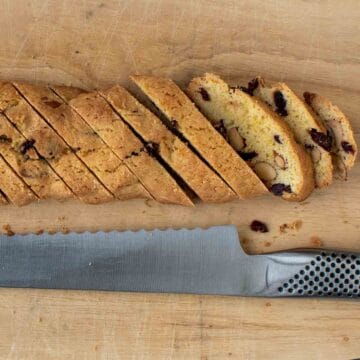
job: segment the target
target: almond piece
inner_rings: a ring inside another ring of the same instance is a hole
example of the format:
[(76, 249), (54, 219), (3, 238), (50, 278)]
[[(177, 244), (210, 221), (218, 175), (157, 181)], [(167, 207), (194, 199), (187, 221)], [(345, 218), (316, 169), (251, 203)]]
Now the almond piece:
[(230, 128), (227, 133), (229, 142), (232, 147), (237, 151), (241, 151), (245, 146), (245, 141), (239, 133), (236, 127), (232, 127), (234, 128)]
[(283, 156), (274, 151), (274, 156), (275, 156), (274, 160), (276, 165), (281, 169), (286, 169), (287, 167), (286, 162)]
[(314, 163), (316, 163), (321, 159), (321, 155), (320, 150), (316, 147), (314, 147), (311, 151), (311, 156)]
[(261, 179), (265, 181), (270, 181), (275, 179), (277, 175), (275, 168), (269, 164), (265, 162), (259, 162), (255, 164), (254, 169), (254, 170), (259, 177)]

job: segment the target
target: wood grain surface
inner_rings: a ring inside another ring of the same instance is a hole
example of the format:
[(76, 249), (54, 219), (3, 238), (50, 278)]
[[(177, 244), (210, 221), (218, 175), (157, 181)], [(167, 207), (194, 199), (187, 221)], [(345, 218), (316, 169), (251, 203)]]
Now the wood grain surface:
[[(136, 73), (170, 76), (183, 86), (194, 76), (206, 71), (216, 72), (233, 84), (243, 84), (260, 73), (271, 80), (284, 80), (300, 94), (305, 90), (318, 91), (332, 100), (349, 116), (359, 143), (360, 47), (360, 6), (357, 0), (334, 1), (280, 0), (267, 1), (223, 0), (88, 0), (78, 1), (32, 0), (0, 0), (0, 78), (80, 86), (90, 89), (109, 85), (117, 82), (134, 90), (128, 79), (129, 74)], [(1, 289), (0, 294), (0, 359), (150, 359), (190, 358), (199, 359), (348, 359), (360, 357), (360, 304), (352, 302), (308, 300), (276, 300), (189, 296)], [(360, 167), (357, 163), (347, 182), (336, 181), (329, 189), (318, 191), (301, 204), (288, 203), (270, 196), (259, 199), (219, 205), (198, 205), (192, 209), (157, 204), (152, 201), (128, 201), (96, 206), (81, 205), (75, 202), (33, 204), (22, 208), (0, 207), (0, 226), (9, 225), (14, 232), (127, 229), (208, 226), (218, 224), (236, 224), (246, 251), (256, 253), (301, 247), (339, 248), (360, 251)], [(254, 218), (269, 224), (270, 232), (262, 235), (249, 231), (249, 224)], [(300, 229), (280, 232), (280, 225), (301, 220)]]

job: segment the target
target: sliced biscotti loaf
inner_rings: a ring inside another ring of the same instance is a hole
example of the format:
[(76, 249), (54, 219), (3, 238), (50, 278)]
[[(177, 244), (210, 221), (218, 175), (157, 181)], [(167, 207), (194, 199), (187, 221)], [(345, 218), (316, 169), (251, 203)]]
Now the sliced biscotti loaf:
[(332, 148), (333, 159), (341, 178), (346, 180), (348, 172), (354, 165), (357, 154), (357, 146), (351, 126), (349, 121), (342, 111), (330, 101), (324, 97), (315, 93), (305, 92), (304, 94), (304, 98), (306, 102), (318, 116), (332, 136), (333, 139)]
[(38, 200), (37, 196), (33, 193), (29, 187), (20, 179), (0, 154), (0, 187), (8, 200), (13, 204), (17, 206), (23, 206)]
[[(16, 87), (19, 91), (27, 100), (43, 117), (47, 122), (87, 166), (98, 178), (107, 189), (118, 199), (122, 200), (134, 198), (152, 198), (136, 177), (80, 116), (49, 88), (22, 83), (15, 83)], [(75, 96), (80, 92), (74, 92)]]
[(176, 172), (197, 195), (203, 202), (224, 202), (233, 200), (237, 197), (227, 184), (198, 157), (189, 148), (185, 143), (171, 132), (161, 121), (161, 120), (150, 111), (135, 98), (125, 89), (118, 84), (108, 89), (100, 92), (118, 113), (145, 142), (154, 144), (158, 155)]
[(254, 98), (238, 89), (229, 87), (222, 79), (213, 74), (205, 74), (204, 76), (195, 78), (191, 81), (188, 87), (189, 95), (217, 129), (221, 132), (242, 158), (247, 161), (249, 165), (265, 183), (272, 193), (281, 196), (287, 200), (300, 201), (306, 198), (314, 188), (313, 170), (310, 158), (302, 147), (297, 144), (289, 128), (269, 109)]
[[(149, 153), (144, 145), (114, 111), (102, 96), (97, 91), (80, 95), (69, 101), (70, 105), (90, 126), (129, 168), (138, 178), (144, 186), (155, 199), (160, 202), (191, 206), (192, 202), (182, 189), (162, 165), (154, 158)], [(52, 88), (61, 96), (61, 92), (57, 87)]]
[(263, 183), (217, 131), (213, 127), (209, 121), (203, 116), (193, 103), (177, 85), (170, 79), (159, 78), (150, 76), (132, 76), (131, 78), (152, 101), (165, 116), (170, 124), (176, 124), (176, 129), (178, 133), (191, 143), (192, 146), (223, 179), (235, 192), (242, 199), (249, 198), (262, 195), (268, 192)]
[(0, 114), (0, 153), (16, 173), (32, 190), (40, 199), (51, 199), (62, 200), (73, 197), (72, 193), (65, 184), (49, 165), (46, 161), (40, 158), (33, 147), (27, 148), (29, 145), (28, 141), (4, 116)]
[(10, 121), (22, 134), (28, 140), (24, 147), (24, 154), (31, 148), (34, 148), (41, 157), (45, 159), (48, 163), (78, 198), (83, 201), (89, 203), (101, 203), (113, 199), (113, 197), (87, 168), (60, 137), (55, 132), (32, 108), (24, 98), (20, 95), (12, 84), (8, 83), (3, 83), (0, 87), (0, 109)]
[(281, 116), (284, 121), (289, 125), (293, 132), (297, 141), (304, 146), (306, 150), (310, 153), (314, 164), (316, 186), (320, 188), (330, 185), (332, 181), (333, 170), (331, 156), (329, 152), (331, 149), (331, 138), (317, 117), (309, 107), (284, 83), (279, 83), (267, 86), (262, 78), (258, 77), (251, 82), (250, 88), (254, 95), (266, 103)]

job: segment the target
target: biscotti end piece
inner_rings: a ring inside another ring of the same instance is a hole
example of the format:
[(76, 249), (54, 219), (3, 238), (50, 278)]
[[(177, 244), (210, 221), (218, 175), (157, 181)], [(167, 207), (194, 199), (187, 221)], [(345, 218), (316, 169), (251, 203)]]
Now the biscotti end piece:
[(272, 193), (291, 201), (302, 201), (311, 193), (314, 187), (313, 167), (310, 159), (303, 148), (297, 144), (288, 126), (266, 106), (256, 99), (250, 96), (239, 89), (230, 87), (217, 75), (207, 73), (203, 76), (195, 78), (191, 81), (188, 87), (188, 92), (190, 96), (205, 115), (209, 118), (213, 125), (229, 142), (238, 153), (242, 157), (264, 182)]
[(147, 148), (113, 110), (104, 98), (97, 92), (82, 94), (73, 99), (69, 102), (70, 106), (78, 113), (112, 150), (128, 167), (136, 176), (153, 197), (158, 202), (189, 206), (193, 206), (193, 203), (180, 186), (160, 163), (149, 153)]
[(202, 201), (215, 203), (232, 201), (238, 198), (226, 183), (199, 158), (196, 154), (192, 152), (186, 144), (169, 130), (161, 121), (161, 120), (143, 105), (125, 89), (118, 84), (108, 89), (101, 91), (102, 95), (137, 134), (139, 134), (146, 143), (156, 144), (158, 154), (185, 182), (196, 194)]
[(176, 122), (178, 133), (188, 141), (191, 145), (202, 157), (235, 192), (242, 199), (250, 198), (268, 193), (267, 189), (261, 181), (225, 140), (213, 127), (210, 123), (200, 112), (193, 103), (177, 85), (172, 80), (168, 79), (149, 76), (141, 76), (138, 75), (130, 77), (150, 99), (155, 105), (165, 116), (170, 124)]
[(332, 159), (330, 154), (331, 146), (331, 138), (322, 124), (314, 112), (284, 83), (279, 83), (267, 86), (263, 78), (258, 77), (249, 83), (250, 85), (248, 91), (269, 105), (290, 127), (293, 132), (298, 143), (304, 146), (306, 150), (310, 153), (314, 164), (316, 185), (319, 189), (330, 185), (332, 181), (333, 173)]
[(342, 111), (330, 101), (324, 97), (315, 93), (305, 92), (304, 94), (304, 98), (306, 102), (318, 116), (332, 136), (333, 140), (332, 147), (332, 152), (334, 155), (334, 162), (339, 173), (341, 179), (346, 180), (347, 178), (348, 172), (354, 165), (358, 150), (351, 125), (349, 121)]

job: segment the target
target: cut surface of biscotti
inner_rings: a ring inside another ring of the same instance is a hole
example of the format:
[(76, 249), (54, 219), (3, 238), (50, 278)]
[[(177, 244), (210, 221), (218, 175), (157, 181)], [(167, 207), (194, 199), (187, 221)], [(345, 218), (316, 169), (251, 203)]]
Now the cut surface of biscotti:
[(251, 82), (250, 88), (254, 95), (269, 105), (273, 110), (279, 114), (282, 118), (290, 127), (293, 132), (298, 143), (302, 144), (311, 155), (314, 165), (316, 186), (320, 188), (330, 185), (332, 181), (333, 171), (332, 161), (330, 153), (331, 147), (331, 138), (317, 117), (307, 105), (284, 83), (279, 83), (267, 86), (261, 77), (258, 77)]
[[(150, 155), (144, 145), (123, 121), (113, 110), (103, 97), (97, 91), (80, 95), (69, 101), (70, 106), (74, 108), (77, 112), (104, 141), (138, 178), (155, 200), (163, 203), (167, 203), (191, 206), (192, 202), (182, 189), (162, 165), (154, 158)], [(55, 87), (53, 89), (61, 96), (59, 89)]]
[(304, 94), (304, 98), (306, 102), (318, 116), (332, 136), (333, 141), (332, 144), (332, 154), (334, 155), (333, 159), (341, 178), (345, 180), (347, 179), (348, 171), (353, 167), (358, 151), (352, 128), (349, 121), (342, 111), (339, 108), (326, 98), (315, 93), (305, 92)]
[[(24, 83), (15, 83), (16, 87), (20, 92), (28, 101), (43, 117), (47, 122), (69, 146), (86, 165), (98, 178), (102, 183), (117, 199), (124, 200), (134, 198), (152, 198), (136, 177), (80, 116), (58, 96), (54, 92), (48, 88)], [(76, 92), (76, 96), (80, 92)]]
[(0, 114), (0, 153), (6, 160), (15, 172), (32, 190), (40, 199), (51, 199), (62, 200), (74, 197), (72, 193), (61, 179), (52, 169), (45, 160), (41, 159), (34, 149), (29, 143), (27, 139), (10, 123), (6, 117)]
[(0, 187), (7, 198), (13, 204), (17, 206), (23, 206), (38, 200), (36, 196), (31, 190), (16, 174), (0, 154)]
[(176, 131), (183, 136), (202, 157), (223, 179), (235, 192), (242, 199), (249, 198), (265, 194), (268, 192), (266, 188), (262, 182), (250, 168), (238, 155), (219, 133), (215, 130), (211, 124), (201, 113), (193, 103), (177, 85), (172, 80), (168, 79), (149, 76), (137, 76), (130, 77), (150, 99), (165, 116), (169, 123), (176, 124)]
[(17, 129), (28, 140), (25, 147), (24, 153), (31, 148), (34, 148), (41, 157), (45, 159), (48, 163), (72, 191), (81, 201), (95, 204), (105, 202), (113, 199), (113, 197), (87, 168), (60, 137), (56, 133), (32, 108), (28, 103), (18, 92), (12, 84), (8, 83), (3, 83), (0, 87), (0, 109)]
[(214, 172), (194, 153), (189, 148), (185, 143), (171, 132), (161, 121), (161, 120), (143, 105), (125, 89), (118, 84), (108, 89), (100, 92), (119, 114), (145, 142), (155, 144), (157, 153), (187, 184), (203, 202), (225, 202), (233, 200), (237, 198), (235, 194), (223, 180)]
[(206, 75), (192, 79), (188, 87), (188, 93), (192, 99), (213, 124), (228, 140), (233, 147), (265, 183), (272, 193), (281, 196), (286, 200), (297, 201), (303, 200), (310, 194), (314, 187), (313, 169), (311, 161), (303, 148), (297, 144), (288, 126), (261, 102), (238, 89), (229, 87), (221, 78), (213, 74), (204, 74)]

